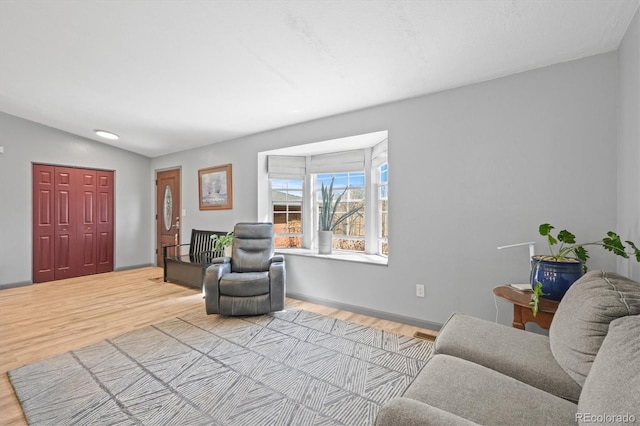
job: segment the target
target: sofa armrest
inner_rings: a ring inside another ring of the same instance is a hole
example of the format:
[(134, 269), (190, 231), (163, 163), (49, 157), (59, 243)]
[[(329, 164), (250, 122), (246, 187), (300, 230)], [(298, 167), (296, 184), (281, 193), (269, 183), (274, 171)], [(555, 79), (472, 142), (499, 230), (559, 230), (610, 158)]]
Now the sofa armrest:
[(441, 426), (457, 425), (462, 426), (475, 425), (477, 424), (451, 413), (424, 403), (408, 398), (398, 397), (390, 400), (385, 403), (377, 416), (375, 426), (424, 426), (428, 425)]
[(448, 355), (467, 360), (494, 370), (552, 394), (573, 402), (577, 402), (582, 389), (558, 364), (551, 351), (548, 337), (461, 314), (453, 314), (440, 331), (434, 345), (434, 353)]

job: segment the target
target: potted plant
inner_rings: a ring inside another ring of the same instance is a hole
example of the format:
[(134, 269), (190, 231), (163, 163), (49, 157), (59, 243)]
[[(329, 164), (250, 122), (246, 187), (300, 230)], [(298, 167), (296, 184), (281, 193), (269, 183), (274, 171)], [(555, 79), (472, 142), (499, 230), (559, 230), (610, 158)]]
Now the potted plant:
[(323, 182), (321, 186), (321, 197), (322, 195), (319, 217), (318, 246), (319, 245), (319, 254), (331, 254), (332, 250), (333, 231), (336, 227), (347, 219), (361, 210), (364, 206), (357, 206), (340, 215), (336, 215), (336, 211), (341, 199), (346, 192), (348, 187), (343, 190), (341, 194), (335, 197), (333, 190), (335, 176), (333, 176), (328, 188)]
[(210, 237), (214, 240), (214, 251), (220, 251), (224, 252), (225, 257), (231, 257), (231, 250), (233, 242), (234, 236), (233, 232), (230, 232), (225, 235), (221, 236), (214, 234)]
[[(547, 238), (550, 255), (537, 255), (532, 257), (531, 282), (534, 293), (531, 304), (533, 308), (534, 316), (537, 311), (539, 297), (544, 296), (554, 300), (561, 300), (568, 289), (587, 269), (586, 263), (589, 256), (586, 246), (601, 246), (606, 250), (624, 258), (629, 258), (632, 254), (640, 263), (640, 251), (632, 241), (622, 242), (619, 235), (611, 231), (607, 232), (606, 237), (595, 241), (583, 243), (576, 243), (575, 235), (565, 229), (560, 231), (556, 234), (553, 233), (554, 227), (547, 223), (539, 225), (539, 234)], [(627, 251), (626, 243), (631, 251)]]

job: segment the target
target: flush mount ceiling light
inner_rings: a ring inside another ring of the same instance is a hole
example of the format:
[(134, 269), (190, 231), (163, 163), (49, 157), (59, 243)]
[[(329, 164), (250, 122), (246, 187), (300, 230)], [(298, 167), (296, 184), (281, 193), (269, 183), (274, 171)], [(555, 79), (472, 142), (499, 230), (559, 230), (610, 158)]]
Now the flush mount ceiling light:
[(119, 138), (119, 136), (111, 132), (103, 130), (94, 130), (95, 133), (99, 136), (106, 139), (113, 140), (118, 140)]

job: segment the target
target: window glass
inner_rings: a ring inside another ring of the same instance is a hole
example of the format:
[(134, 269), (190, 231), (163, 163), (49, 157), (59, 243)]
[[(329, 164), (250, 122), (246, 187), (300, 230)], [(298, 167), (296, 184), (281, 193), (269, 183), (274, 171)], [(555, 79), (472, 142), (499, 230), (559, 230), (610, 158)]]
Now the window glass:
[(379, 177), (378, 200), (378, 205), (379, 225), (378, 229), (379, 249), (379, 253), (388, 256), (388, 164), (384, 164), (378, 168)]
[(271, 192), (272, 214), (274, 226), (275, 240), (275, 248), (302, 247), (302, 212), (303, 190), (303, 180), (297, 179), (271, 179)]
[[(332, 223), (335, 225), (334, 231), (333, 248), (340, 250), (365, 251), (365, 218), (364, 213), (365, 177), (364, 172), (348, 172), (346, 173), (320, 174), (316, 176), (317, 180), (318, 202), (318, 211), (320, 208), (322, 197), (321, 188), (323, 184), (328, 188), (333, 180), (333, 186), (334, 202), (340, 197)], [(341, 220), (344, 215), (356, 209), (358, 211), (345, 219)]]

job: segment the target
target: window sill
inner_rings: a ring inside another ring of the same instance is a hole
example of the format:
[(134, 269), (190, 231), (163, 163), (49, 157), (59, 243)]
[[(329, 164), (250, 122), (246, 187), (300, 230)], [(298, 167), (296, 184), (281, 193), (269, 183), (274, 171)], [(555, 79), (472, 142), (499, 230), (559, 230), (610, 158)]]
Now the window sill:
[(316, 250), (300, 248), (281, 248), (275, 250), (277, 254), (303, 256), (308, 257), (312, 257), (335, 260), (362, 263), (386, 266), (388, 265), (388, 258), (380, 255), (374, 255), (348, 251), (343, 251), (334, 249), (330, 255), (325, 255), (319, 254)]

